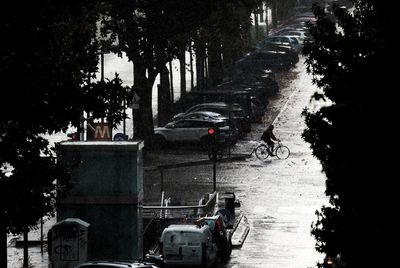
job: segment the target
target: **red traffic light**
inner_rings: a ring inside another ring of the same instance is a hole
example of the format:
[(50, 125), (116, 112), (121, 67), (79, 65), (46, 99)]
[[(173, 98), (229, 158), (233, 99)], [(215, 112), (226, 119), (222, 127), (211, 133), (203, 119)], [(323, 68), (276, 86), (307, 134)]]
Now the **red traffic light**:
[(215, 132), (214, 128), (209, 128), (208, 131), (209, 136), (210, 135), (214, 135), (215, 133)]

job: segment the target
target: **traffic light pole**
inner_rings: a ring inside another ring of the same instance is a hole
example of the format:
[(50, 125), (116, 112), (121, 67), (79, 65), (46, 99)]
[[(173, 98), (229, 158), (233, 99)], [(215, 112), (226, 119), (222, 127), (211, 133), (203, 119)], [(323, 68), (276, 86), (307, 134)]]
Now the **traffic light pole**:
[(213, 159), (213, 192), (217, 191), (216, 190), (216, 154), (214, 154)]
[(211, 139), (211, 150), (213, 166), (213, 192), (217, 191), (216, 190), (216, 171), (217, 153), (217, 140), (216, 136), (218, 131), (216, 129), (218, 128), (209, 128), (208, 130), (208, 134)]

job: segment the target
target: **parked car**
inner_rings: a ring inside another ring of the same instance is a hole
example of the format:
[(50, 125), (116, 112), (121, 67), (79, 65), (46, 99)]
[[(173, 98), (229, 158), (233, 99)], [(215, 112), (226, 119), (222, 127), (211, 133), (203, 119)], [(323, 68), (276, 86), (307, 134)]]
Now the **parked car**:
[(304, 42), (305, 39), (309, 37), (309, 36), (306, 31), (296, 30), (286, 30), (281, 32), (280, 31), (280, 35), (289, 36), (297, 36)]
[[(238, 104), (232, 104), (232, 105), (222, 102), (206, 102), (204, 103), (196, 104), (185, 111), (174, 115), (172, 119), (175, 120), (183, 118), (186, 114), (199, 111), (211, 111), (203, 108), (211, 108), (218, 107), (229, 108), (228, 111), (234, 109), (241, 109), (240, 105)], [(223, 113), (219, 113), (222, 114), (224, 116), (228, 116), (229, 118), (229, 114), (226, 114), (225, 112)]]
[(255, 122), (259, 119), (259, 115), (254, 113), (252, 106), (252, 100), (251, 102), (252, 97), (256, 97), (256, 94), (251, 91), (247, 91), (243, 89), (241, 89), (236, 85), (232, 83), (224, 83), (217, 86), (215, 90), (211, 90), (201, 91), (194, 93), (201, 99), (211, 102), (220, 100), (226, 103), (238, 103), (245, 113), (250, 118), (251, 122)]
[(289, 69), (293, 64), (293, 60), (290, 54), (286, 52), (279, 50), (261, 50), (261, 49), (251, 53), (240, 59), (235, 63), (235, 68), (239, 70), (245, 70), (243, 69), (250, 70), (256, 72), (261, 69), (269, 69), (277, 72)]
[(239, 137), (243, 137), (245, 132), (246, 133), (250, 132), (251, 128), (250, 117), (246, 115), (244, 111), (239, 104), (235, 103), (230, 104), (222, 102), (206, 102), (208, 103), (203, 103), (195, 105), (191, 107), (184, 112), (178, 114), (173, 117), (173, 121), (182, 118), (186, 114), (197, 111), (209, 111), (218, 113), (226, 117), (231, 118), (235, 126), (239, 132)]
[(270, 44), (280, 44), (287, 45), (289, 44), (296, 52), (300, 52), (301, 48), (301, 46), (296, 38), (294, 38), (287, 36), (277, 35), (273, 35), (275, 36), (270, 36), (266, 38), (261, 42), (261, 46), (264, 46)]
[(213, 120), (222, 120), (226, 121), (229, 126), (231, 131), (232, 131), (230, 140), (232, 144), (236, 142), (238, 137), (239, 137), (239, 131), (237, 127), (235, 125), (232, 119), (221, 114), (216, 112), (206, 111), (196, 111), (184, 115), (183, 114), (182, 119), (192, 119)]
[(236, 141), (235, 132), (229, 125), (228, 121), (221, 119), (182, 119), (170, 122), (163, 127), (158, 127), (154, 129), (155, 138), (155, 143), (160, 147), (161, 147), (167, 144), (178, 143), (182, 144), (195, 143), (200, 144), (202, 147), (207, 148), (211, 142), (208, 130), (211, 128), (217, 128), (219, 132), (217, 142), (220, 144), (228, 144)]
[(299, 36), (296, 35), (282, 34), (282, 36), (291, 37), (289, 38), (297, 40), (298, 45), (299, 43), (300, 48), (299, 52), (300, 52), (303, 46), (304, 40), (304, 39)]
[(210, 226), (206, 225), (201, 226), (192, 224), (175, 224), (169, 226), (163, 230), (160, 239), (160, 250), (166, 266), (172, 265), (176, 266), (180, 265), (190, 267), (196, 266), (205, 267), (209, 267), (216, 263), (217, 259), (218, 248), (213, 238)]
[(231, 238), (232, 234), (231, 232), (232, 230), (227, 228), (223, 219), (221, 215), (213, 215), (215, 216), (210, 216), (198, 219), (200, 222), (206, 224), (210, 227), (213, 237), (213, 241), (217, 244), (218, 250), (218, 256), (222, 261), (226, 262), (229, 258), (231, 254), (232, 250), (232, 243)]
[(296, 64), (299, 60), (299, 52), (295, 49), (288, 43), (276, 42), (278, 43), (270, 42), (272, 43), (262, 44), (264, 45), (260, 46), (260, 50), (269, 51), (282, 51), (286, 53), (287, 53), (287, 57), (289, 58), (290, 64)]
[(268, 98), (276, 94), (279, 90), (279, 86), (275, 78), (275, 73), (269, 70), (267, 73), (264, 69), (262, 73), (252, 72), (249, 70), (243, 69), (243, 71), (236, 70), (235, 76), (233, 82), (242, 88), (246, 90), (250, 90), (254, 92), (263, 104), (268, 105)]
[(160, 268), (156, 264), (149, 262), (138, 260), (131, 260), (133, 261), (124, 260), (118, 261), (120, 260), (97, 260), (95, 261), (88, 261), (78, 265), (74, 267), (77, 268)]
[(181, 118), (184, 119), (223, 119), (230, 119), (220, 114), (215, 112), (205, 111), (194, 111), (196, 112), (191, 112), (182, 116)]

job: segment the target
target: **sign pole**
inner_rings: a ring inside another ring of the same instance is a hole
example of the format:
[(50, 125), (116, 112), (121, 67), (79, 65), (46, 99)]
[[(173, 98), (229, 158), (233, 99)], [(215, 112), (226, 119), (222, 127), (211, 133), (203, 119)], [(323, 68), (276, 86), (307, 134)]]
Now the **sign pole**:
[(213, 192), (217, 191), (216, 190), (216, 155), (212, 158), (214, 158), (213, 163)]

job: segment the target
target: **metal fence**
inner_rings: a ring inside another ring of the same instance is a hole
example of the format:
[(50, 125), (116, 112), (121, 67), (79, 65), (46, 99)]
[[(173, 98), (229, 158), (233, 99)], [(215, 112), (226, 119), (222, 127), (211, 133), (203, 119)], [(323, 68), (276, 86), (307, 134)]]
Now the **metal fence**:
[(162, 206), (143, 206), (143, 218), (148, 219), (160, 218), (163, 219), (182, 219), (186, 218), (188, 219), (193, 218), (197, 218), (202, 217), (208, 215), (213, 215), (216, 209), (217, 205), (218, 196), (217, 192), (210, 193), (212, 194), (207, 194), (204, 198), (200, 199), (198, 205), (184, 206), (170, 206), (168, 199), (164, 199), (163, 196), (161, 202)]

